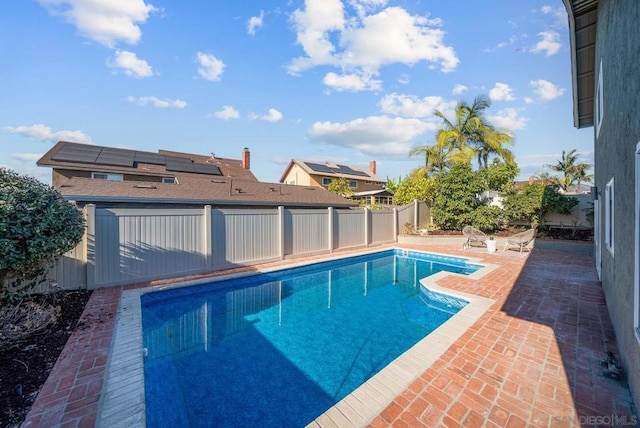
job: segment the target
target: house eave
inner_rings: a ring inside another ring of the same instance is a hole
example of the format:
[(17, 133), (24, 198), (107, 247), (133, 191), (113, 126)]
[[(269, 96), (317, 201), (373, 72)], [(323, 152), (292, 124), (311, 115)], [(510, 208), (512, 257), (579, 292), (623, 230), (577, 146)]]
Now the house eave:
[(597, 17), (597, 8), (598, 0), (563, 0), (568, 16), (571, 51), (571, 57), (574, 127), (583, 128), (593, 126), (594, 122), (594, 101), (593, 97), (595, 90), (595, 48)]
[(280, 201), (276, 202), (268, 201), (240, 201), (217, 199), (158, 198), (123, 197), (103, 196), (71, 195), (63, 195), (63, 198), (67, 200), (86, 204), (91, 203), (118, 203), (141, 204), (159, 204), (192, 205), (207, 205), (244, 206), (279, 206), (310, 207), (322, 208), (330, 206), (340, 208), (349, 208), (356, 207), (359, 205), (354, 203), (340, 204), (323, 204), (304, 202), (300, 202)]

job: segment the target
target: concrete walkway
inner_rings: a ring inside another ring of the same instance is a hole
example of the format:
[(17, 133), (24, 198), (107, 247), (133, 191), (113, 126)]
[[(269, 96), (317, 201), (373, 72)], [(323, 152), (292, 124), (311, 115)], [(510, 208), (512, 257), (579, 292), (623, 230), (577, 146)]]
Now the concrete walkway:
[[(485, 427), (616, 425), (632, 422), (636, 417), (627, 383), (604, 376), (600, 362), (606, 351), (617, 352), (615, 339), (604, 300), (604, 296), (590, 255), (537, 248), (523, 257), (512, 251), (489, 254), (480, 249), (462, 250), (460, 245), (433, 244), (423, 245), (402, 245), (402, 247), (477, 258), (500, 266), (480, 280), (447, 276), (438, 282), (439, 286), (494, 299), (493, 306), (377, 417), (370, 422), (371, 427), (423, 427), (446, 426)], [(79, 324), (49, 376), (23, 426), (28, 427), (77, 427), (94, 426), (120, 293), (119, 288), (94, 291)], [(255, 270), (261, 267), (253, 267), (233, 270)], [(283, 261), (275, 264), (285, 265), (291, 262)]]

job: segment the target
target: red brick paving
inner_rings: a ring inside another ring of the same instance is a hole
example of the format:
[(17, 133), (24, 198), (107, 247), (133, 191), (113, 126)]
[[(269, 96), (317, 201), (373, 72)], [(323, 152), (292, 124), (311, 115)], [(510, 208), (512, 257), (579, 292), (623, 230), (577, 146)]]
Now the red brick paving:
[[(528, 257), (515, 257), (511, 254), (488, 254), (475, 251), (463, 251), (457, 246), (447, 245), (411, 246), (404, 247), (481, 258), (486, 262), (498, 264), (499, 268), (477, 281), (452, 276), (439, 281), (441, 286), (494, 299), (496, 303), (431, 366), (370, 423), (370, 427), (470, 427), (581, 426), (594, 422), (604, 426), (616, 417), (629, 421), (635, 414), (627, 383), (603, 377), (600, 361), (608, 350), (617, 354), (615, 338), (591, 256), (536, 249)], [(70, 338), (22, 427), (90, 427), (95, 421), (121, 288), (94, 290), (77, 328)], [(129, 286), (125, 289), (171, 282), (167, 280)], [(256, 270), (263, 266), (233, 269), (232, 272)], [(288, 265), (290, 260), (268, 265)]]

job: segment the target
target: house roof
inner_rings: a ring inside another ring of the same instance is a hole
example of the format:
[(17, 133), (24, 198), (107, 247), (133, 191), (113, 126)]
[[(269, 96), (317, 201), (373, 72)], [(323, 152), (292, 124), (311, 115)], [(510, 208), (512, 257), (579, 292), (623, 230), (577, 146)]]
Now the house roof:
[(292, 159), (280, 178), (280, 182), (284, 182), (287, 175), (293, 166), (297, 165), (310, 175), (326, 177), (344, 178), (352, 180), (363, 180), (382, 183), (387, 181), (379, 177), (368, 170), (360, 167), (343, 165), (328, 162), (322, 163), (311, 161), (296, 159)]
[(194, 174), (208, 176), (214, 175), (228, 178), (257, 181), (257, 179), (250, 170), (243, 168), (242, 160), (238, 160), (162, 150), (157, 153), (107, 147), (60, 141), (37, 161), (37, 166), (47, 166), (60, 169), (86, 170), (103, 172), (126, 173), (140, 175), (167, 175), (181, 177)]
[(86, 203), (156, 203), (179, 204), (241, 205), (250, 206), (260, 205), (271, 206), (277, 205), (294, 207), (336, 207), (345, 208), (358, 206), (355, 203), (319, 187), (311, 187), (221, 178), (199, 175), (188, 175), (180, 178), (178, 184), (167, 184), (156, 182), (102, 180), (78, 177), (71, 178), (57, 189), (66, 199)]
[(574, 115), (574, 126), (578, 128), (593, 126), (594, 122), (594, 107), (595, 69), (595, 50), (597, 19), (597, 8), (598, 0), (563, 0), (568, 14), (570, 34)]
[(357, 196), (355, 197), (364, 196), (375, 196), (373, 195), (379, 196), (383, 196), (381, 195), (388, 196), (393, 196), (393, 194), (386, 189), (380, 189), (378, 190), (374, 190), (358, 192), (353, 193), (352, 196)]

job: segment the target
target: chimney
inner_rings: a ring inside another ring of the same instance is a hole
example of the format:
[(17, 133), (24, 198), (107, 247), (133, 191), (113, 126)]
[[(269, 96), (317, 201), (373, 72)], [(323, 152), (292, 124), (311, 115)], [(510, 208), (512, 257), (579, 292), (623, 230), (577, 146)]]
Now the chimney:
[(250, 170), (250, 152), (249, 150), (246, 146), (243, 150), (242, 155), (242, 165), (243, 169)]
[(369, 168), (370, 172), (374, 175), (376, 174), (376, 162), (375, 160), (371, 160), (369, 163)]

